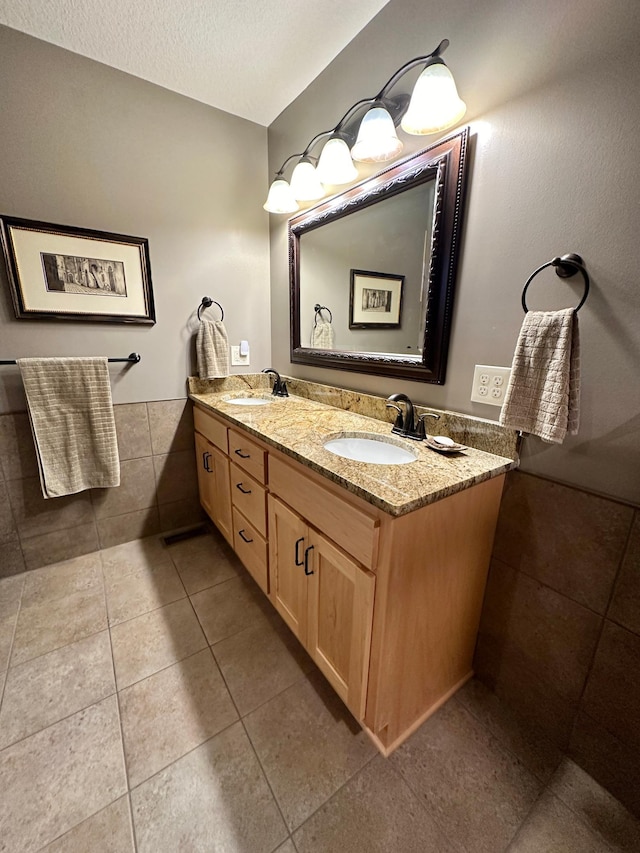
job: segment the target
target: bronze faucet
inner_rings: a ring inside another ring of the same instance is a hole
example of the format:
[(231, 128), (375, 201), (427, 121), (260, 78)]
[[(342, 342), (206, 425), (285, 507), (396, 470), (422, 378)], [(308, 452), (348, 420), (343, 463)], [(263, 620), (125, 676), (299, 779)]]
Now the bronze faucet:
[[(392, 432), (406, 438), (420, 441), (426, 438), (424, 422), (425, 417), (432, 417), (439, 420), (440, 415), (429, 412), (423, 414), (419, 416), (416, 423), (414, 415), (414, 407), (412, 402), (408, 396), (402, 393), (398, 393), (388, 397), (386, 403), (386, 407), (395, 409), (398, 413), (393, 427)], [(396, 404), (404, 401), (405, 407), (405, 412), (404, 416), (401, 408)]]

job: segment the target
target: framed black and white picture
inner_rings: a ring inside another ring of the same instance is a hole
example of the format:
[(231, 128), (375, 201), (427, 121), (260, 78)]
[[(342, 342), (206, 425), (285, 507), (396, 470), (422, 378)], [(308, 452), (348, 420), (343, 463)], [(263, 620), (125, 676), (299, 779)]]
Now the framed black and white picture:
[(118, 323), (155, 324), (155, 314), (147, 239), (86, 229), (3, 216), (0, 220), (2, 244), (16, 317), (20, 319), (53, 320), (79, 320)]
[(350, 269), (350, 296), (349, 329), (391, 329), (400, 327), (404, 276), (364, 270)]

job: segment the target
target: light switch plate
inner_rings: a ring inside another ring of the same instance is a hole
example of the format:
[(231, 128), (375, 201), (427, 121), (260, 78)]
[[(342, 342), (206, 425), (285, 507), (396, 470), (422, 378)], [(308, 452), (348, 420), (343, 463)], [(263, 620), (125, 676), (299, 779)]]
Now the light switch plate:
[(231, 366), (250, 365), (250, 357), (249, 348), (247, 344), (247, 355), (240, 355), (240, 346), (231, 346)]
[(511, 369), (503, 367), (483, 365), (475, 365), (471, 401), (501, 407), (504, 401), (506, 390), (510, 379)]

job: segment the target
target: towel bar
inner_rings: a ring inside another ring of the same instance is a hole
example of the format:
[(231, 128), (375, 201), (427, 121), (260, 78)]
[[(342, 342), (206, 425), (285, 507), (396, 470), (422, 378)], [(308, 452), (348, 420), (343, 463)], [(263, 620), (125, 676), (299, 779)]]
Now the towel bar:
[(581, 256), (574, 253), (569, 253), (560, 257), (556, 257), (537, 268), (531, 275), (524, 286), (522, 294), (522, 306), (525, 313), (529, 310), (526, 303), (526, 294), (530, 284), (537, 274), (549, 266), (555, 267), (556, 274), (562, 278), (570, 278), (578, 272), (582, 274), (585, 285), (585, 290), (583, 296), (575, 310), (578, 312), (585, 302), (589, 293), (590, 281)]
[[(108, 362), (113, 363), (117, 362), (138, 363), (141, 361), (141, 357), (139, 353), (133, 352), (128, 357), (124, 358), (107, 358)], [(15, 364), (18, 362), (14, 359), (12, 360), (0, 360), (0, 365), (8, 365)]]

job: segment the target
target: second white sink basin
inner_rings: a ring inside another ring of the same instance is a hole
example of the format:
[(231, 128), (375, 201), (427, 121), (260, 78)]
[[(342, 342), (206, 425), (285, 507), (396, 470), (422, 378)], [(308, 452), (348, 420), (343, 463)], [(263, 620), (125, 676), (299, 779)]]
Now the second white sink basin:
[(323, 444), (325, 449), (341, 457), (355, 461), (377, 464), (390, 465), (406, 464), (416, 461), (418, 455), (411, 450), (387, 437), (363, 433), (332, 437)]
[(225, 400), (225, 402), (235, 405), (240, 405), (245, 406), (256, 405), (260, 406), (269, 404), (273, 402), (271, 398), (255, 397), (238, 397)]

